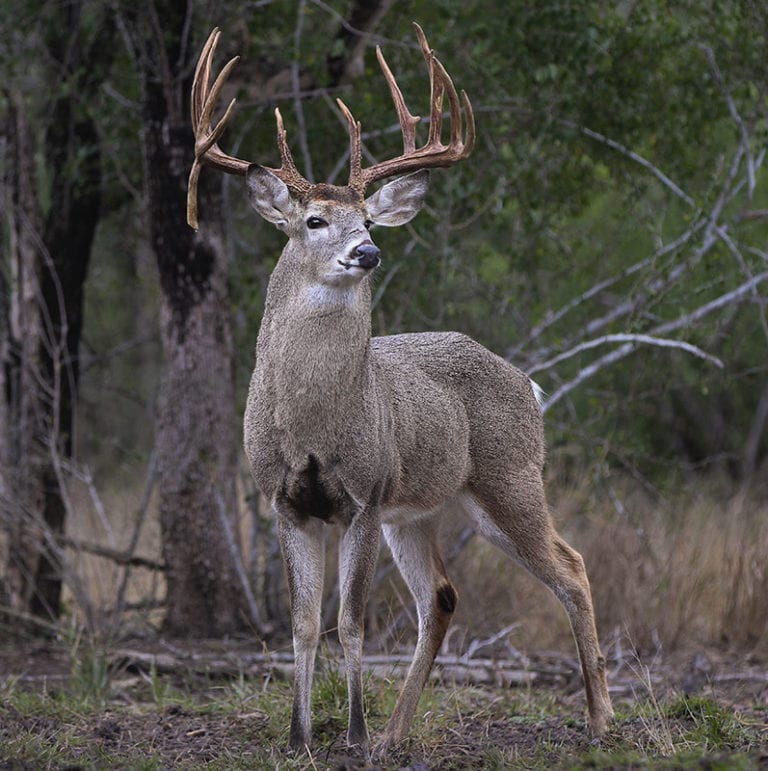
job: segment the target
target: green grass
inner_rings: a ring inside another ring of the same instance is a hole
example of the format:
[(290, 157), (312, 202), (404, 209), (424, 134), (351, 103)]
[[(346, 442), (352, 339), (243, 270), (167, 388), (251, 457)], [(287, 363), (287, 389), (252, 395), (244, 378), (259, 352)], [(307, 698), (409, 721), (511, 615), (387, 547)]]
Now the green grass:
[[(320, 661), (313, 695), (314, 735), (312, 754), (293, 757), (286, 752), (291, 706), (291, 687), (283, 681), (240, 676), (227, 681), (196, 677), (171, 679), (154, 672), (129, 676), (105, 671), (98, 656), (91, 661), (85, 656), (61, 687), (30, 690), (15, 679), (0, 680), (0, 768), (60, 769), (69, 765), (87, 768), (164, 769), (307, 769), (336, 767), (345, 756), (346, 686), (343, 674), (332, 662)], [(667, 702), (646, 695), (618, 703), (616, 727), (600, 744), (588, 741), (580, 703), (554, 690), (432, 686), (425, 690), (409, 740), (393, 752), (386, 769), (422, 763), (430, 769), (672, 768), (679, 769), (756, 769), (767, 746), (764, 726), (741, 719), (737, 712), (715, 699), (671, 697)], [(365, 690), (372, 735), (381, 731), (397, 697), (400, 682), (366, 677)]]

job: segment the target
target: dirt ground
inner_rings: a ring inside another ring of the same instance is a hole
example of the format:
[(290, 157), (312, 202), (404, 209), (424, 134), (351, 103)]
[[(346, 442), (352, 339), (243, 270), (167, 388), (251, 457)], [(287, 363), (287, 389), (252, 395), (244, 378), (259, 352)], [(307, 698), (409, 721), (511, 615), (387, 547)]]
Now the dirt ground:
[[(37, 642), (0, 648), (0, 769), (33, 769), (41, 766), (24, 758), (2, 757), (2, 750), (12, 738), (26, 732), (54, 746), (65, 722), (84, 747), (97, 748), (103, 757), (129, 757), (137, 751), (160, 758), (162, 768), (224, 767), (268, 767), (263, 759), (249, 761), (249, 748), (260, 748), (275, 735), (274, 716), (259, 708), (222, 711), (197, 709), (193, 702), (140, 708), (131, 693), (131, 681), (149, 681), (143, 663), (129, 661), (125, 654), (112, 659), (114, 694), (101, 710), (84, 715), (22, 712), (3, 696), (2, 683), (12, 681), (15, 689), (52, 692), (71, 683), (72, 658), (66, 649), (54, 643)], [(575, 662), (563, 659), (557, 666), (558, 677), (541, 677), (535, 686), (501, 689), (490, 685), (473, 686), (470, 700), (457, 702), (450, 697), (455, 685), (435, 683), (435, 700), (443, 693), (452, 713), (441, 721), (437, 740), (425, 738), (413, 741), (393, 755), (391, 768), (426, 769), (485, 767), (565, 768), (594, 755), (599, 746), (589, 741), (583, 721), (583, 694)], [(655, 659), (644, 674), (629, 662), (613, 662), (609, 679), (617, 714), (622, 716), (604, 748), (637, 746), (641, 750), (666, 732), (683, 735), (695, 717), (684, 713), (665, 716), (635, 709), (639, 701), (649, 702), (649, 684), (659, 704), (679, 694), (705, 698), (734, 714), (752, 733), (748, 767), (768, 768), (768, 662), (727, 653), (701, 651)], [(173, 644), (176, 659), (188, 657), (176, 672), (166, 657), (165, 674), (152, 673), (193, 693), (196, 687), (210, 688), (211, 678), (194, 680), (208, 664), (221, 659), (224, 646), (218, 643)], [(343, 721), (323, 723), (323, 716), (316, 714), (315, 731), (323, 735), (314, 757), (302, 767), (371, 768), (360, 758), (350, 758), (344, 748)], [(662, 767), (729, 768), (727, 752), (712, 739), (694, 765)], [(514, 718), (497, 706), (522, 689), (527, 713)], [(553, 672), (554, 655), (530, 660), (530, 672)], [(168, 655), (168, 645), (155, 643), (132, 646), (145, 652)], [(233, 644), (225, 650), (229, 661), (247, 655), (248, 646)], [(90, 759), (82, 765), (48, 763), (48, 768), (97, 768)], [(648, 768), (648, 763), (633, 764), (626, 760), (600, 767)], [(273, 750), (274, 765), (290, 764), (280, 748)]]

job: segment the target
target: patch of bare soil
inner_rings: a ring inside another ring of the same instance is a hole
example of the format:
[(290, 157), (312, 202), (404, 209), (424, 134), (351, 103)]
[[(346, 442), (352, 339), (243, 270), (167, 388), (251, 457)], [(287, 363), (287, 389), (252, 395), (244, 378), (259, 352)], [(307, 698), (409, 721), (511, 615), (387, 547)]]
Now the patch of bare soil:
[[(71, 764), (64, 766), (54, 764), (50, 767), (59, 769), (102, 768), (98, 758), (133, 757), (160, 757), (164, 768), (196, 767), (233, 757), (232, 748), (260, 747), (260, 731), (264, 724), (263, 717), (256, 715), (221, 716), (189, 712), (177, 706), (171, 706), (158, 712), (131, 712), (105, 710), (97, 719), (85, 719), (75, 724), (74, 729), (82, 746), (83, 765)], [(12, 708), (0, 725), (0, 740), (27, 733), (33, 734), (42, 742), (54, 746), (61, 738), (62, 719), (44, 716), (24, 717)], [(40, 768), (37, 763), (28, 766), (10, 758), (0, 759), (0, 769)], [(130, 768), (132, 763), (121, 766), (111, 761), (109, 768)]]
[[(650, 693), (660, 702), (679, 694), (705, 698), (730, 711), (759, 738), (748, 750), (756, 768), (768, 767), (768, 668), (764, 662), (721, 653), (700, 653), (657, 660), (647, 670), (631, 662), (614, 662), (609, 679), (615, 703), (624, 716), (603, 745), (590, 743), (583, 720), (584, 700), (575, 662), (554, 656), (528, 659), (529, 680), (519, 689), (490, 684), (473, 685), (480, 695), (477, 707), (451, 707), (450, 720), (443, 716), (439, 741), (412, 740), (393, 754), (387, 767), (413, 770), (479, 768), (478, 759), (498, 757), (505, 767), (568, 768), (572, 759), (588, 757), (592, 750), (633, 747), (641, 749), (664, 740), (665, 732), (680, 736), (690, 730), (696, 716), (683, 713), (665, 716), (632, 712), (638, 702), (647, 701)], [(264, 767), (265, 732), (271, 718), (257, 710), (218, 712), (175, 706), (139, 706), (126, 699), (94, 715), (23, 713), (6, 701), (0, 719), (0, 748), (25, 733), (53, 746), (64, 730), (77, 739), (70, 742), (70, 756), (83, 756), (83, 765), (58, 765), (51, 759), (47, 768), (99, 768), (98, 758), (153, 756), (159, 758), (163, 768), (192, 768), (214, 763), (220, 768)], [(68, 652), (52, 642), (0, 647), (0, 685), (12, 677), (16, 687), (47, 692), (66, 687), (73, 667)], [(252, 673), (258, 662), (243, 649), (237, 661), (237, 644), (187, 644), (140, 646), (144, 653), (162, 655), (168, 678), (174, 674), (190, 688), (194, 688), (194, 671), (216, 672), (216, 662), (228, 662)], [(350, 757), (344, 746), (343, 725), (330, 723), (315, 726), (325, 736), (311, 762), (314, 766), (353, 769), (372, 768), (359, 757)], [(685, 768), (728, 768), (718, 748), (709, 753), (705, 749), (703, 757)], [(122, 675), (147, 666), (141, 656), (130, 662), (125, 649), (111, 659)], [(494, 708), (513, 691), (527, 694), (529, 709), (516, 714), (512, 707)], [(40, 766), (0, 754), (0, 769), (25, 769)], [(438, 684), (447, 704), (451, 703), (451, 687)], [(624, 761), (614, 767), (650, 767)], [(275, 748), (273, 758), (286, 758), (281, 748)], [(215, 676), (227, 678), (226, 666)], [(260, 749), (260, 760), (249, 765)]]

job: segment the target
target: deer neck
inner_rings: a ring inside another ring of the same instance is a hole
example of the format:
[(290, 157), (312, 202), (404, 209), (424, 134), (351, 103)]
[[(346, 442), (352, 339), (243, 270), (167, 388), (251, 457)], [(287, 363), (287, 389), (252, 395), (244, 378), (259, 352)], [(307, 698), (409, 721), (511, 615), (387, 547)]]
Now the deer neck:
[(370, 348), (371, 328), (371, 298), (367, 279), (352, 287), (338, 288), (302, 280), (289, 262), (282, 259), (270, 278), (264, 315), (257, 345), (257, 371), (274, 407), (274, 420), (277, 428), (296, 434), (323, 436), (336, 432), (354, 416), (372, 382), (372, 369)]

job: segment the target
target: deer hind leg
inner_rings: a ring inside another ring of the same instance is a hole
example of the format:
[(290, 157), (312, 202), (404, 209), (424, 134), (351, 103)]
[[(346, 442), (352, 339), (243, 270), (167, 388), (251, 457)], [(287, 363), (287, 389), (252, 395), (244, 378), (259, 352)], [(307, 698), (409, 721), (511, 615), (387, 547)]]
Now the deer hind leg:
[(500, 494), (494, 491), (478, 490), (465, 501), (467, 511), (477, 523), (479, 531), (491, 542), (525, 567), (554, 593), (567, 611), (581, 663), (587, 701), (589, 730), (593, 737), (602, 736), (608, 730), (613, 714), (607, 687), (605, 660), (599, 646), (589, 582), (581, 555), (569, 546), (554, 530), (546, 504), (541, 476), (538, 469), (531, 468), (517, 475), (513, 483)]
[(356, 515), (342, 537), (339, 557), (341, 601), (338, 622), (339, 638), (344, 651), (349, 701), (349, 718), (347, 740), (349, 746), (359, 745), (367, 754), (369, 743), (369, 737), (364, 712), (362, 676), (362, 661), (365, 607), (378, 556), (379, 546), (380, 526), (378, 513), (369, 506)]
[(321, 625), (321, 610), (325, 554), (325, 542), (324, 525), (319, 519), (309, 518), (299, 523), (278, 515), (278, 531), (288, 582), (290, 600), (295, 664), (293, 706), (290, 733), (290, 747), (299, 752), (311, 743), (311, 719), (310, 702), (315, 660)]
[(438, 550), (437, 537), (437, 522), (433, 517), (406, 524), (386, 524), (383, 528), (385, 538), (392, 552), (394, 559), (416, 602), (418, 621), (418, 639), (413, 659), (393, 712), (383, 735), (379, 748), (382, 752), (392, 745), (404, 739), (407, 735), (424, 687), (451, 620), (457, 601), (457, 593), (448, 578)]

